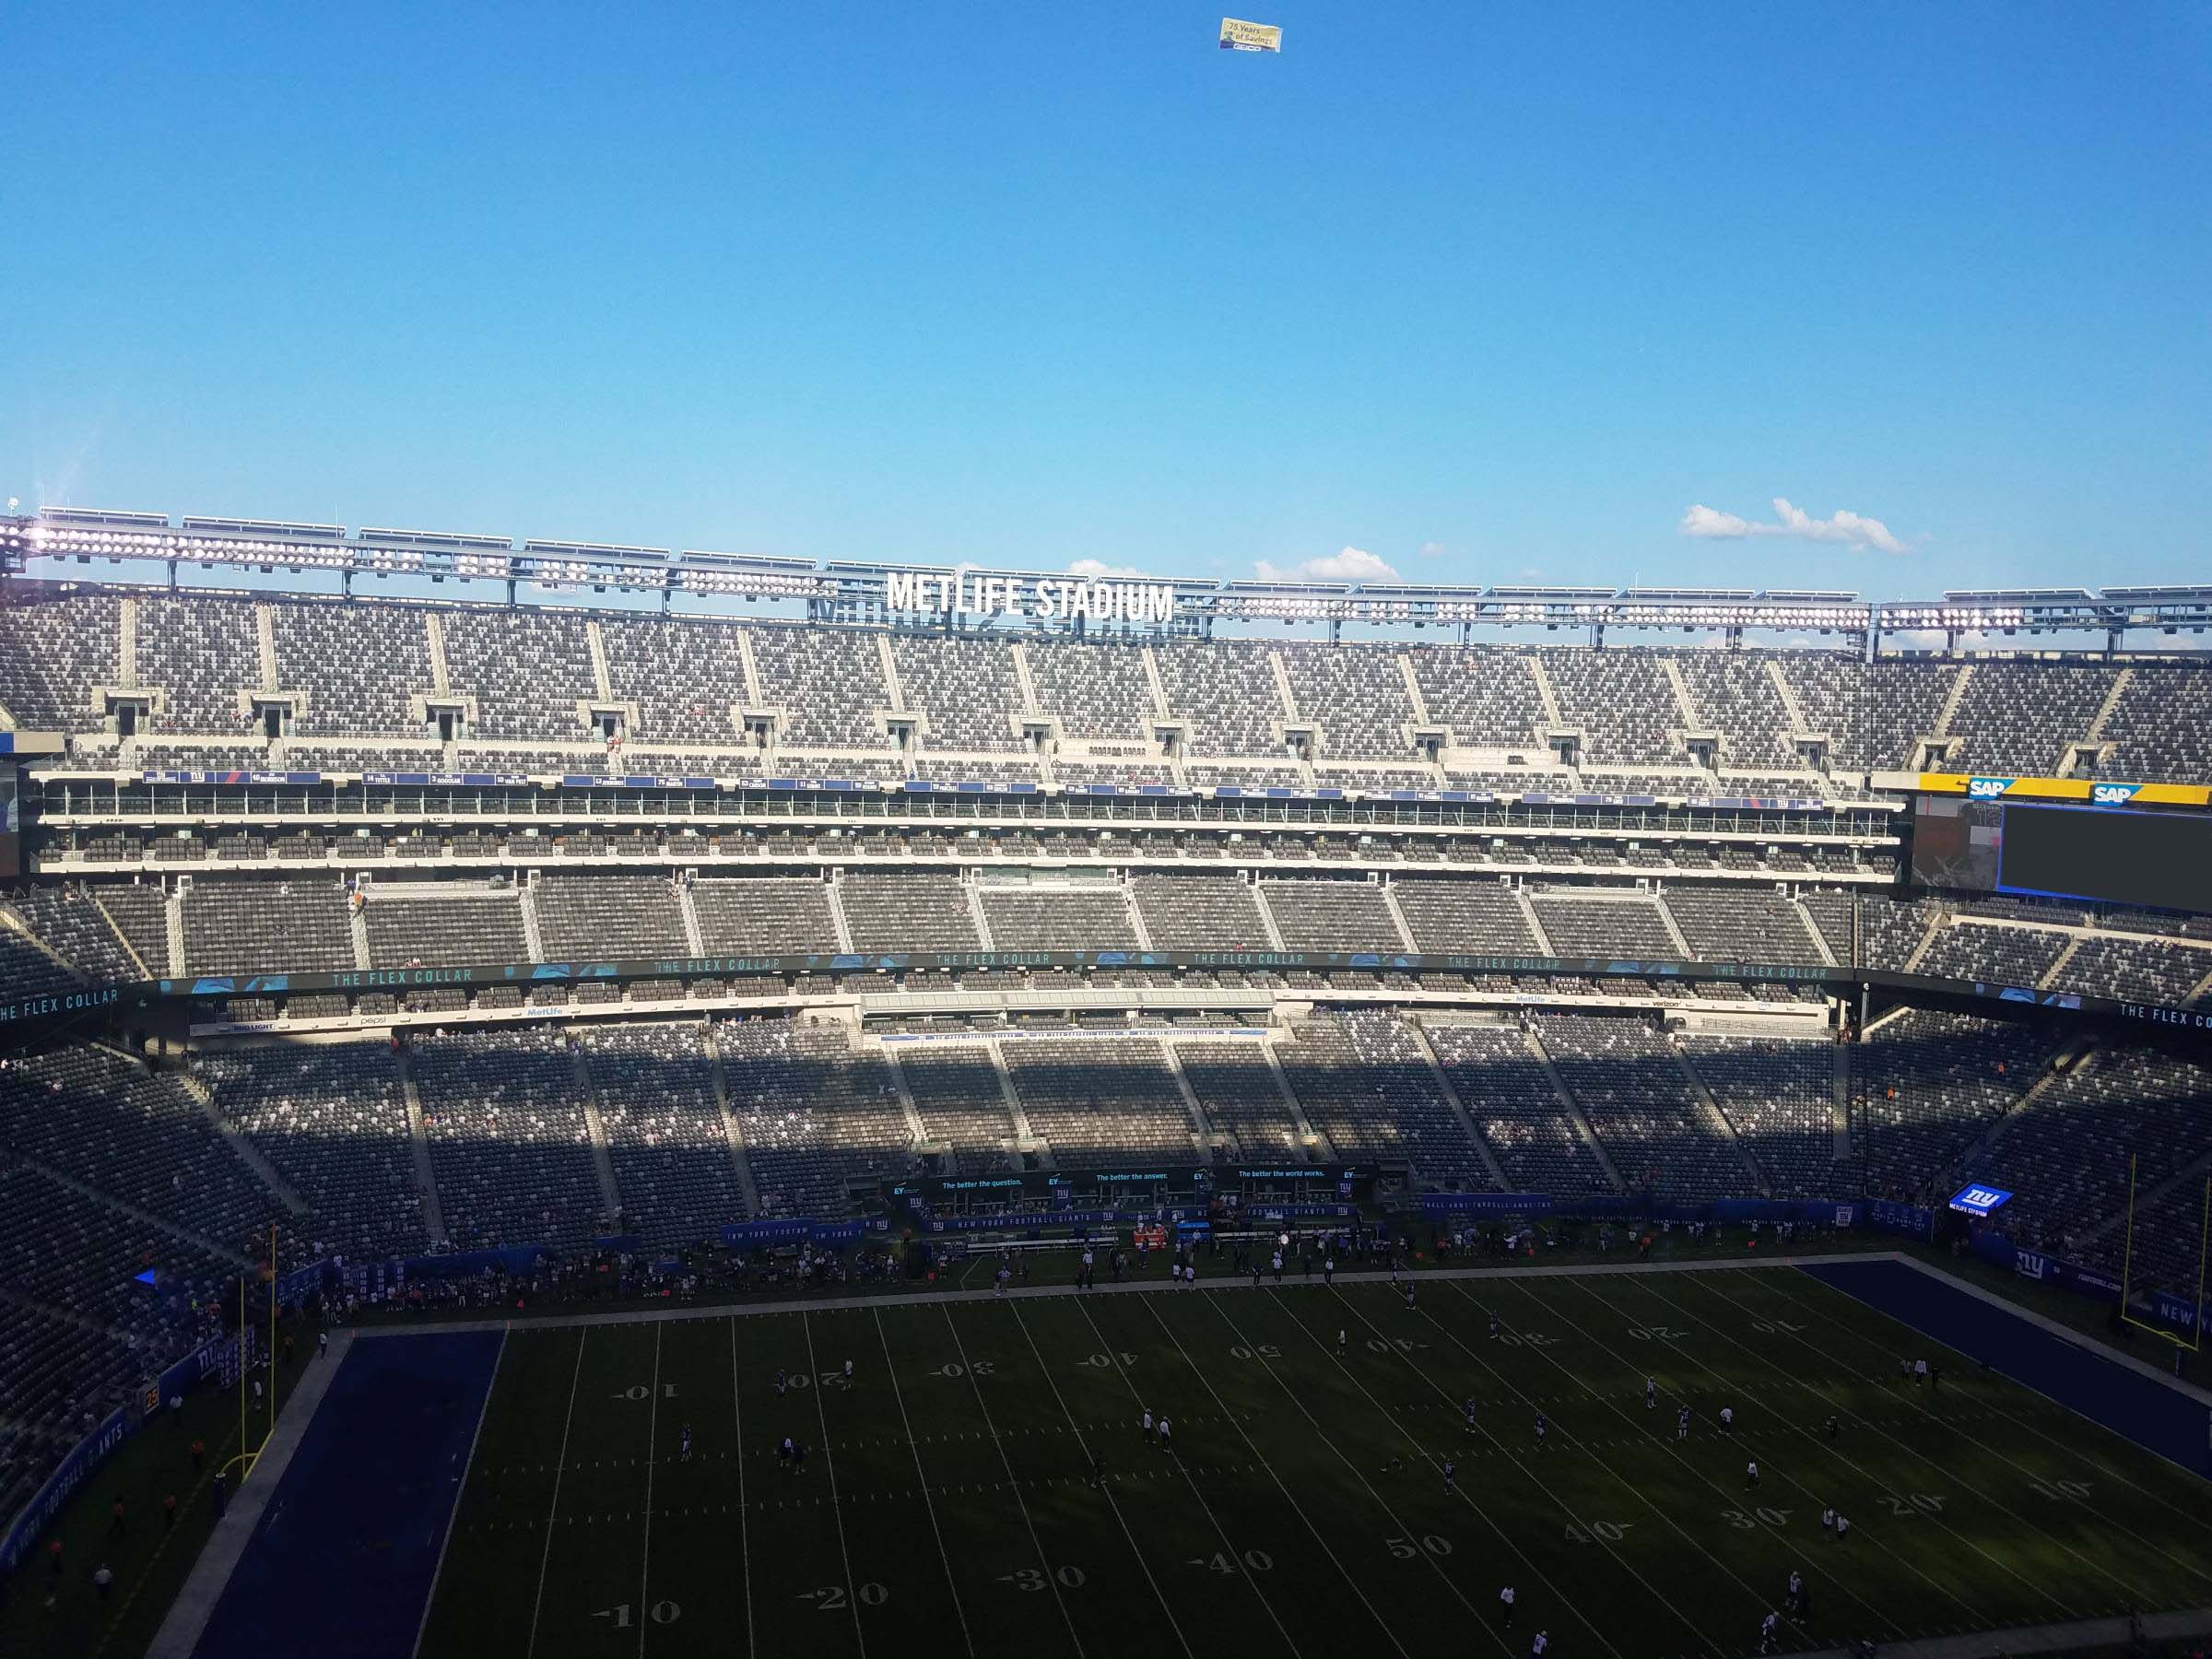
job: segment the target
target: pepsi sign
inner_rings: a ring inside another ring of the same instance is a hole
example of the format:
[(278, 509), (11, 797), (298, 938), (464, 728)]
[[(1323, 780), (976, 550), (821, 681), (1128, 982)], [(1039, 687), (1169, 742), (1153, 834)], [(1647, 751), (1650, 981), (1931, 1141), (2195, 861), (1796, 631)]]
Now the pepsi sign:
[(1948, 1207), (1983, 1219), (2008, 1201), (2013, 1194), (2009, 1192), (1977, 1183), (1970, 1183), (1949, 1199)]

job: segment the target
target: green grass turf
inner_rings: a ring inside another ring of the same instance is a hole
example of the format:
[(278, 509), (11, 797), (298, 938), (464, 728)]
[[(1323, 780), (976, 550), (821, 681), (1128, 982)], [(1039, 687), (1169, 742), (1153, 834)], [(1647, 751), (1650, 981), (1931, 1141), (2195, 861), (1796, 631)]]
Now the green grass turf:
[[(239, 1393), (210, 1384), (187, 1394), (181, 1411), (164, 1410), (125, 1440), (120, 1451), (90, 1477), (6, 1585), (6, 1602), (0, 1606), (0, 1653), (17, 1659), (119, 1659), (144, 1653), (214, 1528), (212, 1477), (241, 1449)], [(299, 1359), (275, 1369), (278, 1415), (313, 1359), (314, 1330), (294, 1319), (281, 1328), (295, 1337)], [(42, 1553), (49, 1538), (64, 1539), (65, 1570), (60, 1584), (53, 1583)], [(270, 1426), (265, 1411), (246, 1420), (244, 1445), (257, 1448)], [(100, 1603), (89, 1577), (103, 1561), (114, 1575), (108, 1601)], [(111, 1505), (120, 1494), (127, 1506), (125, 1532), (112, 1534)], [(172, 1528), (162, 1522), (162, 1499), (172, 1493), (178, 1500), (178, 1519)], [(188, 1451), (194, 1437), (206, 1441), (203, 1467), (194, 1470)], [(232, 1465), (229, 1477), (235, 1492), (241, 1471)]]
[[(1555, 1656), (1749, 1653), (1793, 1567), (1805, 1572), (1815, 1609), (1783, 1649), (2212, 1604), (2212, 1500), (2206, 1484), (2018, 1387), (1955, 1362), (1937, 1396), (1900, 1385), (1895, 1359), (1934, 1346), (1791, 1269), (1423, 1281), (1414, 1312), (1384, 1284), (969, 1300), (591, 1326), (518, 1326), (508, 1338), (425, 1635), (423, 1655), (680, 1653), (1178, 1653), (1219, 1645), (1291, 1653), (1522, 1653), (1547, 1629)], [(1136, 1415), (1147, 1405), (1175, 1422), (1172, 1453), (1143, 1442)], [(803, 1475), (779, 1469), (771, 1447), (786, 1432), (813, 1445)], [(1853, 1522), (1847, 1544), (1823, 1535), (1818, 1512), (1831, 1503)], [(1499, 1631), (1498, 1590), (1519, 1590), (1516, 1628)], [(1675, 1441), (1676, 1402), (1696, 1412), (1690, 1441)], [(1446, 1491), (1436, 1460), (1457, 1461), (1457, 1488)], [(695, 1430), (693, 1461), (677, 1461), (684, 1424)], [(1644, 1409), (1644, 1375), (1657, 1378), (1661, 1406)], [(778, 1398), (777, 1368), (807, 1381)]]

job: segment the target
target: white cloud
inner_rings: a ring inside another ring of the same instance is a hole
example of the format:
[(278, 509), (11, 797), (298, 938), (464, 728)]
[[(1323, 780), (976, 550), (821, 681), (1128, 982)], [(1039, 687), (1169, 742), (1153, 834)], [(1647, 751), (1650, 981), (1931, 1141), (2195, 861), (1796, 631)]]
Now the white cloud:
[(1783, 497), (1773, 499), (1778, 523), (1755, 522), (1700, 504), (1691, 505), (1677, 525), (1680, 534), (1697, 538), (1718, 539), (1776, 536), (1844, 545), (1857, 550), (1870, 547), (1888, 553), (1903, 553), (1908, 549), (1882, 521), (1841, 508), (1827, 519), (1813, 517)]
[(1148, 573), (1132, 567), (1110, 564), (1095, 559), (1078, 559), (1067, 567), (1067, 574), (1088, 579), (1121, 579), (1144, 577)]
[(1335, 555), (1314, 558), (1285, 569), (1265, 560), (1255, 562), (1254, 572), (1261, 581), (1398, 582), (1400, 574), (1385, 561), (1371, 552), (1347, 546)]
[(1440, 559), (1446, 556), (1449, 550), (1446, 545), (1438, 541), (1430, 540), (1422, 542), (1418, 549), (1418, 557), (1427, 559)]

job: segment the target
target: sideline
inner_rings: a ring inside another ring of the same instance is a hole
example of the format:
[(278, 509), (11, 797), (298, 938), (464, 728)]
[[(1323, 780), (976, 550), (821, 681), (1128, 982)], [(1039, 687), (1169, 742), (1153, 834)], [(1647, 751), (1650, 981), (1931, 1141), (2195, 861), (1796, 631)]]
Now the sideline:
[(2084, 1351), (2126, 1368), (2212, 1408), (2212, 1392), (2087, 1335), (2080, 1331), (1913, 1256), (1899, 1253), (1892, 1258), (1983, 1301), (2032, 1324)]
[(329, 1355), (310, 1360), (311, 1372), (300, 1382), (253, 1467), (253, 1477), (242, 1482), (206, 1545), (147, 1651), (146, 1659), (190, 1659), (311, 1421), (359, 1333), (344, 1329), (333, 1333)]
[[(2105, 1618), (2065, 1624), (2053, 1624), (1941, 1637), (1884, 1642), (1877, 1649), (1880, 1659), (2006, 1659), (2010, 1655), (2124, 1647), (2130, 1637), (2125, 1618)], [(2212, 1634), (2212, 1607), (2141, 1616), (2143, 1633), (2152, 1641)], [(1838, 1649), (1801, 1655), (1798, 1659), (1860, 1659), (1853, 1651)]]
[[(353, 1328), (358, 1337), (367, 1340), (439, 1333), (477, 1333), (524, 1328), (594, 1326), (915, 1306), (981, 1304), (1002, 1299), (990, 1290), (952, 1290), (881, 1293), (826, 1298), (794, 1297), (769, 1303), (702, 1304), (524, 1317), (503, 1316), (486, 1320), (382, 1324)], [(1536, 1278), (1747, 1270), (1897, 1259), (1892, 1252), (1855, 1252), (1643, 1263), (1424, 1268), (1399, 1275), (1400, 1282), (1415, 1285), (1443, 1279)], [(1078, 1290), (1072, 1283), (1010, 1287), (1002, 1294), (1005, 1300), (1071, 1296), (1093, 1297), (1131, 1294), (1190, 1294), (1194, 1288), (1150, 1277)], [(1251, 1277), (1225, 1270), (1210, 1279), (1202, 1277), (1194, 1289), (1214, 1293), (1253, 1290)], [(1393, 1276), (1386, 1270), (1339, 1271), (1335, 1276), (1335, 1284), (1388, 1283)], [(1281, 1288), (1324, 1287), (1324, 1280), (1292, 1276), (1288, 1268)]]

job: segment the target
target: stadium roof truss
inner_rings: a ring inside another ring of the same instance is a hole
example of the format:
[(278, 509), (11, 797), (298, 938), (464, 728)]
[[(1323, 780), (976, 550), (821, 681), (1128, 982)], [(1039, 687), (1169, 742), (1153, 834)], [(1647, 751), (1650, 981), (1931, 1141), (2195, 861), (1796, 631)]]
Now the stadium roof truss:
[(1456, 630), (1464, 640), (1477, 627), (1583, 630), (1600, 644), (1607, 629), (1691, 631), (1737, 643), (1747, 630), (1831, 636), (1875, 651), (1884, 635), (1941, 633), (1949, 648), (1964, 634), (2102, 633), (2113, 650), (2131, 630), (2200, 631), (2212, 625), (2212, 585), (1951, 591), (1934, 601), (1870, 601), (1846, 591), (1494, 585), (1163, 579), (812, 559), (397, 529), (320, 524), (49, 507), (32, 515), (0, 520), (0, 573), (22, 574), (35, 559), (164, 564), (171, 587), (182, 566), (251, 569), (265, 574), (334, 571), (349, 595), (358, 577), (500, 582), (511, 605), (522, 589), (656, 594), (665, 608), (677, 594), (802, 605), (812, 621), (943, 628), (1012, 625), (1079, 630), (1102, 621), (1160, 634), (1209, 634), (1216, 622), (1313, 624), (1336, 640), (1345, 625)]

